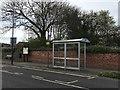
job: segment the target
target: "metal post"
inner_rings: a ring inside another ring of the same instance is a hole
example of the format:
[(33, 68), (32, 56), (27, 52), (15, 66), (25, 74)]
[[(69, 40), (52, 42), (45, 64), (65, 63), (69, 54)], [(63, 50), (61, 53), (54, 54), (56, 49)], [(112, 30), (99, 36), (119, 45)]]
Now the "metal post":
[(48, 66), (47, 66), (49, 69), (49, 48), (50, 42), (46, 42), (47, 47), (48, 51), (47, 49), (48, 55)]
[(78, 67), (80, 71), (80, 41), (78, 44)]
[(49, 67), (49, 45), (48, 47), (48, 69)]
[(25, 54), (23, 54), (23, 62), (25, 62)]
[(86, 69), (86, 43), (84, 43), (84, 69)]
[(64, 69), (66, 69), (66, 43), (64, 43)]
[[(14, 45), (13, 44), (14, 44), (13, 40), (14, 34), (14, 8), (13, 9), (13, 13), (12, 20), (13, 24), (12, 28), (12, 54), (11, 63), (13, 66), (13, 60), (14, 56), (13, 58), (14, 50)], [(13, 7), (14, 7), (14, 3), (15, 4), (13, 1)]]
[(52, 52), (53, 56), (52, 54), (52, 66), (54, 66), (54, 44), (53, 42)]

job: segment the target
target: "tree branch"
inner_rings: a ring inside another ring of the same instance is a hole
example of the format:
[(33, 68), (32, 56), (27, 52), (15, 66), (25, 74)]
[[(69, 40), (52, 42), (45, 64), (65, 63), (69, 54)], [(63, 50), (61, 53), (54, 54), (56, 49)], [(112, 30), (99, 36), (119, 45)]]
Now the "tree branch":
[(26, 16), (25, 17), (24, 13), (20, 10), (22, 16), (24, 17), (32, 24), (37, 28), (41, 31), (39, 32), (42, 32), (41, 28), (38, 27), (40, 26), (38, 26), (31, 20)]

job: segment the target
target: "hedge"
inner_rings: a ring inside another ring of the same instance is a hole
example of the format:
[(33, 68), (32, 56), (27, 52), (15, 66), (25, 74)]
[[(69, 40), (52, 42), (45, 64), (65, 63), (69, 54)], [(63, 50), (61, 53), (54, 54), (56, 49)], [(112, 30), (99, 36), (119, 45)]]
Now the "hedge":
[(120, 48), (116, 47), (111, 47), (105, 46), (95, 45), (93, 46), (88, 46), (87, 49), (87, 53), (120, 53)]
[[(91, 46), (88, 45), (86, 49), (87, 49), (87, 53), (103, 53), (101, 54), (108, 53), (120, 53), (120, 48), (116, 47), (112, 47), (97, 45), (89, 45)], [(44, 46), (46, 47), (43, 47), (39, 48), (41, 47), (37, 48), (31, 48), (31, 50), (36, 51), (47, 51), (48, 49), (48, 47)], [(73, 51), (77, 51), (76, 45), (75, 47), (73, 44), (73, 47), (67, 47), (67, 52), (68, 50)], [(57, 46), (56, 48), (55, 46), (55, 51), (62, 50), (64, 50), (63, 46), (61, 47), (62, 46)], [(83, 52), (84, 52), (84, 46), (81, 45), (80, 51)], [(49, 46), (49, 50), (52, 50), (52, 46)]]

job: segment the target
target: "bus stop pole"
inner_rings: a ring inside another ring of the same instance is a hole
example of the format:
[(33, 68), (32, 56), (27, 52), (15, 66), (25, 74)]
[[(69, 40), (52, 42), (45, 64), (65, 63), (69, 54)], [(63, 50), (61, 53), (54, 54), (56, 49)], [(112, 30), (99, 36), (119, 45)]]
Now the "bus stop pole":
[[(13, 55), (14, 55), (14, 42), (13, 42), (13, 37), (14, 37), (14, 24), (15, 22), (14, 22), (14, 8), (13, 8), (13, 12), (12, 12), (12, 23), (13, 23), (13, 26), (12, 26), (12, 41), (11, 41), (11, 44), (12, 44), (12, 58), (11, 58), (11, 65), (13, 65), (13, 58), (14, 58)], [(15, 5), (15, 2), (13, 2), (13, 5)], [(13, 7), (14, 7), (14, 6)]]

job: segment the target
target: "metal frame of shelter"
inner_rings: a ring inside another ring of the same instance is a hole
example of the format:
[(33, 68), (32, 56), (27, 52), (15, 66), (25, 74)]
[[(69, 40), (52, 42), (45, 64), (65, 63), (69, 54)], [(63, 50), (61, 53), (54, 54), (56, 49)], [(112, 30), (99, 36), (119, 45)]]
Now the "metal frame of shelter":
[[(86, 43), (90, 43), (90, 41), (86, 38), (80, 38), (82, 39), (78, 39), (64, 40), (57, 40), (53, 41), (53, 50), (52, 51), (53, 55), (52, 62), (52, 67), (54, 68), (58, 68), (71, 69), (80, 70), (80, 46), (82, 42), (84, 45), (84, 69), (86, 69)], [(78, 53), (77, 58), (70, 58), (66, 57), (66, 55), (67, 49), (66, 51), (67, 47), (67, 44), (76, 44), (79, 46), (77, 47), (78, 51), (77, 49)], [(57, 44), (63, 44), (64, 46), (64, 57), (55, 57), (55, 45)], [(69, 59), (74, 59), (78, 61), (77, 65), (78, 63), (78, 67), (67, 67), (66, 64), (66, 60), (71, 60)], [(55, 59), (63, 59), (64, 61), (64, 66), (59, 66), (55, 65)]]

